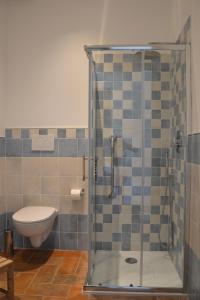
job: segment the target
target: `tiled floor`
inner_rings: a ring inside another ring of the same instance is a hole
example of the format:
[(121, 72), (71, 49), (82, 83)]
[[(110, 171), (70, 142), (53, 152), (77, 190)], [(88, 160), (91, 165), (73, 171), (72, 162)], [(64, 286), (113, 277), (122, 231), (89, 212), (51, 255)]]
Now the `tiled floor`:
[[(24, 250), (18, 250), (14, 258), (15, 274), (15, 300), (112, 300), (110, 299), (121, 300), (128, 298), (124, 296), (90, 296), (82, 293), (82, 287), (87, 271), (87, 253), (82, 251), (46, 251)], [(167, 297), (163, 298), (157, 297), (139, 297), (140, 300), (179, 300), (179, 297)], [(5, 274), (0, 274), (0, 287), (6, 287), (6, 279)], [(132, 296), (127, 299), (132, 300), (138, 299), (137, 297)], [(1, 295), (0, 300), (7, 299), (5, 296)]]

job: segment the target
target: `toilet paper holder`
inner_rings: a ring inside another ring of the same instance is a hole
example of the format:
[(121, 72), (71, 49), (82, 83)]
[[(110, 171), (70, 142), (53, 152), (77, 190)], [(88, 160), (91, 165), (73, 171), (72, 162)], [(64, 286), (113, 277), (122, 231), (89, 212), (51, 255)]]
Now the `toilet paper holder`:
[(88, 157), (84, 156), (82, 156), (82, 180), (85, 181), (87, 177), (86, 176), (86, 168), (85, 163), (87, 159), (88, 161)]
[(81, 198), (84, 194), (84, 189), (82, 188), (80, 189), (71, 189), (70, 192), (71, 197), (75, 198), (79, 198), (76, 200), (80, 200)]

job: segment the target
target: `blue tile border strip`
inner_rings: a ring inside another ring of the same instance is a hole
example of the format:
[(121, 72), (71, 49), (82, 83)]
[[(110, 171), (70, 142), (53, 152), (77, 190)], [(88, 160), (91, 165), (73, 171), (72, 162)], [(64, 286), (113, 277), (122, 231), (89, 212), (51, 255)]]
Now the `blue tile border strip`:
[(200, 146), (200, 133), (196, 133), (188, 136), (188, 162), (195, 164), (200, 164), (200, 150), (199, 152)]
[(67, 139), (74, 138), (79, 138), (83, 139), (88, 137), (88, 129), (86, 128), (5, 128), (5, 137), (8, 138), (16, 138), (23, 139), (30, 138), (31, 134), (45, 135), (52, 134), (57, 138), (69, 138)]
[[(88, 128), (57, 128), (53, 129), (43, 128), (28, 129), (26, 128), (16, 129), (6, 128), (5, 131), (5, 138), (0, 138), (0, 157), (41, 157), (79, 157), (84, 155), (87, 156), (88, 154)], [(52, 135), (52, 133), (55, 137), (55, 151), (32, 151), (31, 147), (32, 141), (31, 137), (34, 135), (48, 135)]]

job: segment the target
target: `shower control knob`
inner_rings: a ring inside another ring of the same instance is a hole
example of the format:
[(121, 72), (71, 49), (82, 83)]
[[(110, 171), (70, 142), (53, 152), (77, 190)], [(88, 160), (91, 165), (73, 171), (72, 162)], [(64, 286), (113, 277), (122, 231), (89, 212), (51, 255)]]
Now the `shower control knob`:
[(94, 167), (94, 174), (95, 182), (97, 182), (97, 158), (95, 158)]

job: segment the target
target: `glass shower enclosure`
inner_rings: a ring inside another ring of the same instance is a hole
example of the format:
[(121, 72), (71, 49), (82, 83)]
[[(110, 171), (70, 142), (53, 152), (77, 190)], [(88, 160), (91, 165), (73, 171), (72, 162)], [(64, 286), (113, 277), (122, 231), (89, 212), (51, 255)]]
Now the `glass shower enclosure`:
[(185, 277), (184, 273), (186, 226), (186, 173), (187, 137), (187, 96), (189, 67), (188, 58), (188, 46), (175, 44), (154, 44), (141, 46), (85, 46), (89, 61), (89, 196), (89, 232), (90, 240), (88, 277), (84, 289), (96, 291), (148, 291), (183, 292)]

